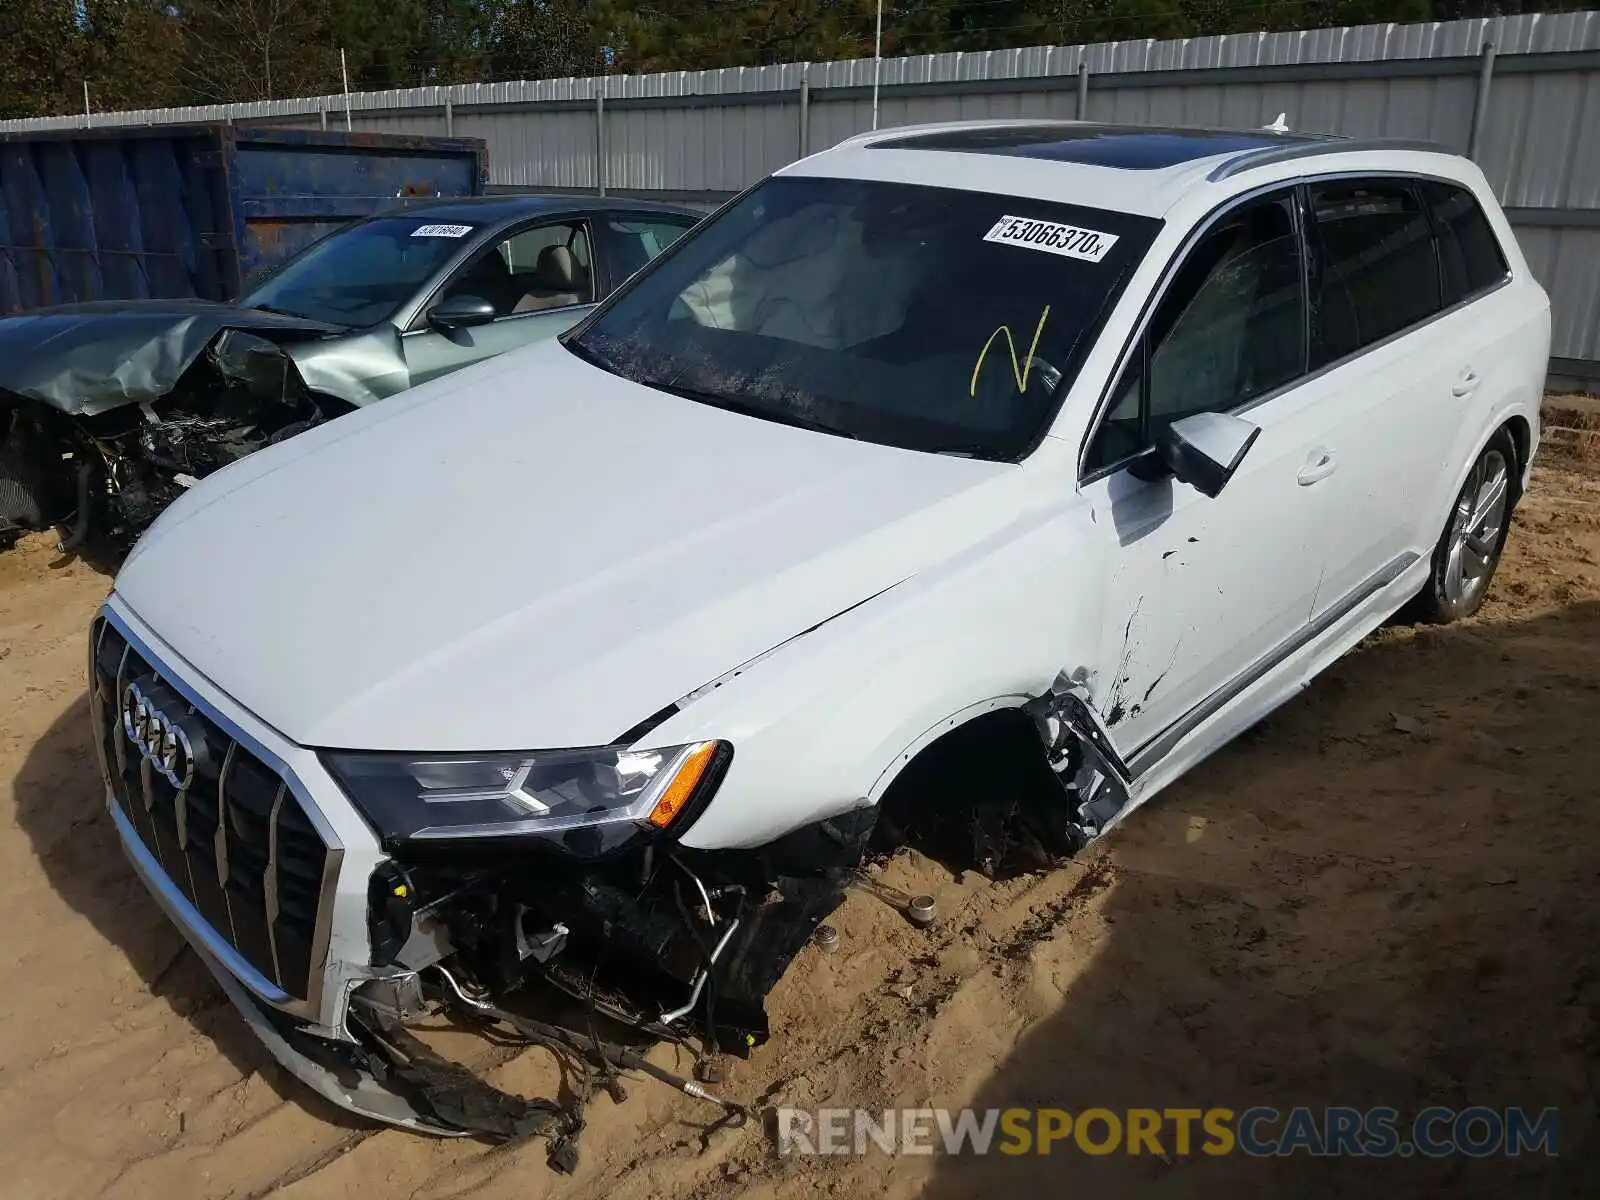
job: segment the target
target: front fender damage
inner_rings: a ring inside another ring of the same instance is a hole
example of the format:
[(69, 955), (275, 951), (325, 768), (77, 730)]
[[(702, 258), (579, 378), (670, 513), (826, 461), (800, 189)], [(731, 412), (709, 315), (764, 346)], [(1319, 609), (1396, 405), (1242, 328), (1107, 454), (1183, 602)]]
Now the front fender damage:
[[(941, 753), (919, 755), (874, 808), (865, 805), (792, 832), (754, 851), (692, 850), (665, 839), (636, 841), (600, 860), (587, 860), (545, 846), (476, 859), (389, 860), (374, 873), (367, 903), (374, 978), (351, 993), (345, 1020), (348, 1036), (334, 1065), (401, 1098), (412, 1128), (499, 1140), (545, 1136), (554, 1168), (572, 1169), (586, 1105), (600, 1093), (622, 1098), (621, 1072), (640, 1073), (724, 1110), (723, 1121), (740, 1122), (754, 1114), (650, 1060), (648, 1046), (667, 1041), (693, 1054), (696, 1077), (719, 1055), (743, 1056), (771, 1035), (764, 1000), (823, 921), (859, 881), (865, 855), (909, 841), (954, 866), (945, 837), (973, 852), (978, 867), (995, 876), (1056, 866), (1108, 826), (1128, 800), (1130, 775), (1079, 681), (1065, 677), (1026, 705), (981, 718), (947, 736)], [(493, 1042), (542, 1046), (578, 1081), (560, 1100), (512, 1096), (432, 1051), (416, 1027), (442, 1018), (480, 1031)]]
[(911, 845), (955, 870), (973, 869), (997, 880), (1052, 869), (1074, 855), (1126, 813), (1135, 781), (1099, 716), (1082, 676), (1062, 673), (1049, 688), (1019, 706), (990, 711), (958, 726), (921, 751), (887, 787), (880, 805), (878, 843), (883, 846)]
[[(763, 847), (742, 851), (692, 851), (668, 841), (644, 841), (596, 862), (540, 848), (475, 860), (388, 861), (375, 872), (367, 901), (372, 970), (382, 976), (356, 988), (348, 1004), (341, 1066), (405, 1099), (415, 1128), (501, 1140), (535, 1135), (550, 1138), (552, 1166), (570, 1168), (585, 1106), (597, 1090), (620, 1096), (619, 1071), (639, 1071), (694, 1097), (722, 1103), (697, 1083), (663, 1070), (644, 1054), (652, 1042), (675, 1042), (704, 1063), (724, 1053), (742, 1057), (770, 1036), (764, 999), (857, 875), (876, 814), (865, 806), (793, 832)], [(412, 1028), (442, 1018), (483, 1031), (492, 1041), (539, 1045), (554, 1054), (582, 1084), (561, 1101), (512, 1097), (429, 1049)], [(734, 1120), (746, 1116), (737, 1105), (723, 1105)]]
[(1077, 828), (1086, 842), (1106, 830), (1127, 809), (1133, 786), (1132, 771), (1114, 744), (1092, 701), (1087, 685), (1079, 679), (1062, 672), (1049, 690), (1025, 706), (1044, 744), (1049, 765), (1075, 809)]

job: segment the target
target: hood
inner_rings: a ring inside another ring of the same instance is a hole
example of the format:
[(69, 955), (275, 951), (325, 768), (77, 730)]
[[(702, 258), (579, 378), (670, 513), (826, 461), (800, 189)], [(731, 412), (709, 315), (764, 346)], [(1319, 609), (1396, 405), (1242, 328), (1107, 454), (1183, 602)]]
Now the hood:
[(324, 323), (201, 300), (152, 300), (148, 301), (111, 301), (59, 306), (0, 318), (0, 390), (37, 400), (71, 415), (90, 416), (129, 404), (152, 401), (172, 390), (185, 372), (223, 329), (246, 330), (275, 340), (324, 336), (340, 330)]
[(152, 529), (117, 577), (116, 593), (162, 640), (223, 691), (295, 742), (318, 747), (439, 751), (546, 748), (603, 744), (705, 682), (900, 581), (984, 531), (965, 497), (1021, 470), (1016, 466), (893, 449), (749, 418), (661, 393), (596, 370), (553, 342), (505, 355), (338, 420), (233, 465), (192, 488)]

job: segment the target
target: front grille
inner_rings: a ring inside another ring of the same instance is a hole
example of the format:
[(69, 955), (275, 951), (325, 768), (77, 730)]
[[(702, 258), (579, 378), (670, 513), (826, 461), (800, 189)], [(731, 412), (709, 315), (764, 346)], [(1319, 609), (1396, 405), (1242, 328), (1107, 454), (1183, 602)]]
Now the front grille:
[[(164, 681), (159, 668), (147, 659), (103, 616), (92, 627), (91, 713), (115, 803), (176, 889), (189, 900), (215, 932), (264, 977), (295, 998), (306, 1001), (321, 970), (320, 919), (332, 855), (291, 788), (275, 770)], [(145, 753), (124, 728), (125, 713), (142, 696), (176, 733), (143, 739), (155, 752)], [(179, 732), (188, 745), (185, 751), (175, 751)]]

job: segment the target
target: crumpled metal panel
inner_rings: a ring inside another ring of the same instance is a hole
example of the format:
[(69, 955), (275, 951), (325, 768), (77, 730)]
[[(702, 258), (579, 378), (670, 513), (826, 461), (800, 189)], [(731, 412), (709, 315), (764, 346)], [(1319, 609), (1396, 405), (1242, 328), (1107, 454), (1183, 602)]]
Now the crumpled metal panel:
[(33, 399), (71, 415), (89, 416), (128, 404), (158, 399), (170, 390), (223, 329), (239, 329), (283, 338), (327, 336), (335, 328), (308, 320), (196, 300), (140, 303), (104, 302), (59, 307), (0, 319), (0, 390)]

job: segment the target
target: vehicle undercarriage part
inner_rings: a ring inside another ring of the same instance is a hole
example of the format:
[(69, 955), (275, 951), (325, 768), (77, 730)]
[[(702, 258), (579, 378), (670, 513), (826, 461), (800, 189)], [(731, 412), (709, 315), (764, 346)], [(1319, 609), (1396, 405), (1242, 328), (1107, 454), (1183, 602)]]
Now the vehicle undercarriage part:
[[(504, 1139), (543, 1135), (552, 1139), (552, 1166), (570, 1168), (586, 1096), (597, 1087), (620, 1097), (619, 1071), (642, 1072), (690, 1096), (722, 1106), (725, 1120), (744, 1120), (747, 1111), (646, 1060), (642, 1048), (662, 1039), (693, 1052), (698, 1065), (724, 1053), (744, 1056), (770, 1034), (763, 1000), (857, 874), (876, 813), (864, 807), (802, 829), (752, 851), (693, 851), (664, 842), (636, 846), (597, 863), (526, 848), (462, 863), (458, 854), (382, 864), (368, 888), (368, 919), (374, 966), (392, 973), (361, 985), (352, 995), (346, 1024), (366, 1053), (366, 1070), (405, 1095), (441, 1130)], [(584, 1082), (567, 1104), (509, 1096), (430, 1052), (406, 1026), (441, 1011), (480, 1027), (495, 1040), (544, 1045)]]
[[(752, 1115), (746, 1107), (716, 1095), (698, 1083), (651, 1063), (641, 1050), (503, 1009), (471, 994), (444, 967), (435, 967), (432, 972), (444, 985), (440, 1002), (455, 1014), (494, 1031), (498, 1041), (545, 1047), (578, 1073), (580, 1084), (568, 1102), (516, 1097), (492, 1087), (463, 1068), (439, 1057), (396, 1022), (380, 1023), (381, 1033), (363, 1021), (364, 1033), (385, 1044), (390, 1069), (399, 1063), (409, 1089), (436, 1115), (464, 1131), (504, 1141), (542, 1135), (550, 1139), (549, 1165), (568, 1174), (577, 1167), (577, 1138), (584, 1125), (584, 1110), (597, 1082), (618, 1104), (627, 1098), (617, 1073), (630, 1070), (657, 1080), (687, 1096), (716, 1105), (723, 1113), (718, 1125), (740, 1125)], [(590, 1079), (589, 1068), (598, 1070), (599, 1080)]]

